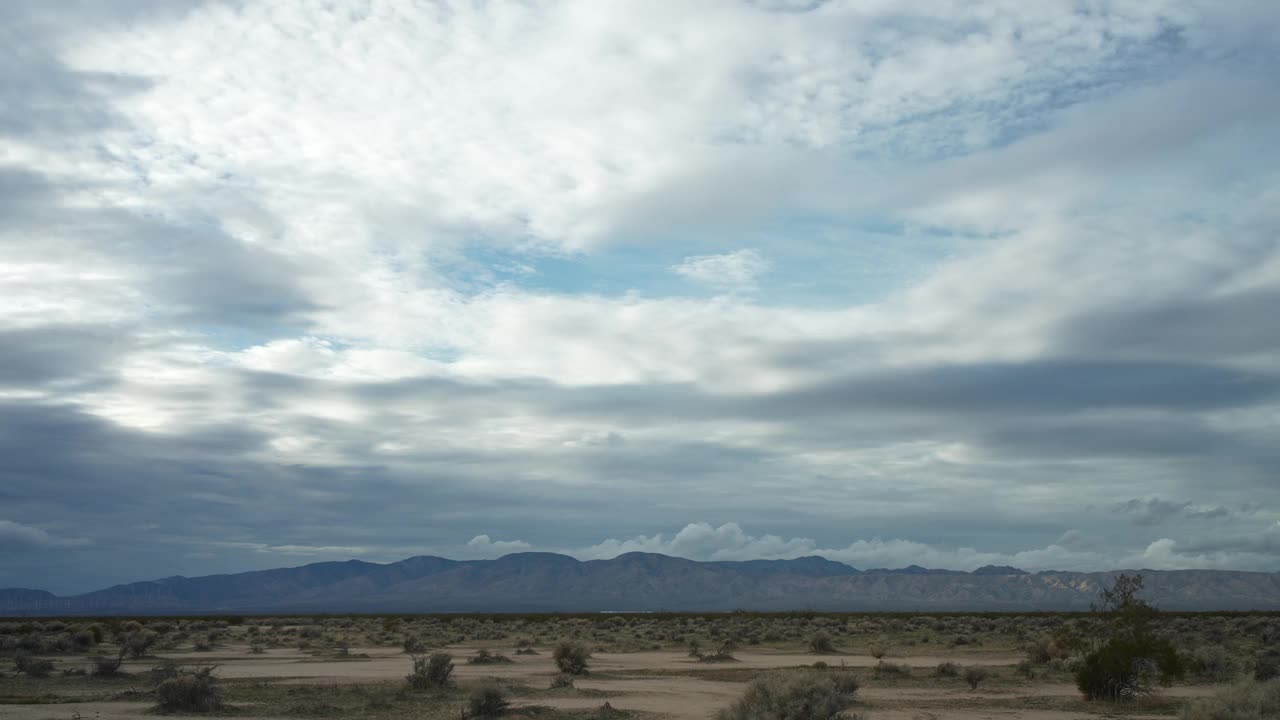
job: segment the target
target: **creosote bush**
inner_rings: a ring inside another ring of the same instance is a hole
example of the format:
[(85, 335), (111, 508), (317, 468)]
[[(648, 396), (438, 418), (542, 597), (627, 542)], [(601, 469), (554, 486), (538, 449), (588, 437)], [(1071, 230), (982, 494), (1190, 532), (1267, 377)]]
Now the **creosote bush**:
[(161, 682), (156, 689), (159, 709), (168, 712), (207, 712), (221, 709), (223, 702), (222, 690), (217, 678), (213, 673), (217, 666), (203, 666), (180, 672), (178, 676)]
[(120, 668), (128, 648), (121, 647), (116, 655), (110, 655), (102, 654), (91, 656), (89, 659), (94, 665), (93, 675), (99, 677), (110, 677), (120, 674)]
[(963, 676), (964, 681), (968, 684), (971, 690), (976, 690), (981, 683), (988, 679), (990, 675), (989, 671), (985, 668), (980, 666), (970, 666), (965, 669)]
[(873, 642), (868, 647), (869, 652), (872, 657), (876, 659), (881, 659), (887, 654), (888, 650), (887, 644), (880, 642)]
[(852, 720), (858, 716), (847, 715), (845, 711), (854, 704), (858, 683), (852, 674), (843, 672), (799, 672), (775, 671), (759, 676), (751, 681), (742, 697), (729, 707), (717, 713), (716, 720)]
[(555, 689), (574, 688), (574, 676), (565, 673), (561, 673), (552, 678), (549, 687), (551, 689)]
[(31, 657), (25, 654), (16, 654), (13, 659), (16, 672), (23, 674), (33, 678), (44, 678), (49, 676), (52, 672), (54, 668), (54, 663), (47, 659)]
[(959, 666), (953, 662), (947, 661), (937, 665), (935, 669), (935, 676), (940, 677), (946, 677), (955, 678), (960, 676), (961, 670)]
[(824, 632), (818, 632), (809, 640), (809, 651), (815, 654), (827, 654), (835, 652), (835, 648), (831, 636)]
[(555, 647), (553, 653), (553, 659), (558, 669), (563, 673), (574, 675), (583, 675), (588, 674), (588, 663), (591, 653), (585, 646), (579, 643), (568, 641), (561, 641)]
[(429, 656), (412, 655), (413, 671), (406, 676), (406, 680), (411, 688), (420, 690), (429, 689), (441, 689), (451, 686), (454, 667), (451, 655), (444, 653), (436, 653)]
[(882, 660), (874, 667), (874, 674), (878, 677), (883, 675), (909, 677), (911, 676), (911, 667), (904, 663), (896, 663), (886, 662)]
[(502, 691), (496, 684), (488, 683), (472, 689), (468, 697), (468, 717), (489, 718), (498, 716), (508, 707), (508, 703)]
[(1186, 674), (1181, 659), (1169, 640), (1156, 634), (1152, 626), (1157, 610), (1136, 596), (1143, 588), (1142, 577), (1120, 574), (1112, 587), (1101, 592), (1102, 607), (1098, 608), (1111, 622), (1103, 631), (1105, 638), (1084, 656), (1083, 665), (1074, 673), (1077, 685), (1087, 700), (1131, 700), (1151, 692), (1150, 683), (1152, 679), (1166, 686), (1175, 678)]

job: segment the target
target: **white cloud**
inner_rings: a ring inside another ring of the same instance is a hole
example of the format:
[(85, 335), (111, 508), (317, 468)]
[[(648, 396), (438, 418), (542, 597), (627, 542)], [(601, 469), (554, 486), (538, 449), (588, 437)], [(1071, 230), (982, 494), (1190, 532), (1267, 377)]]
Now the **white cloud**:
[(1198, 568), (1264, 569), (1270, 566), (1274, 559), (1258, 552), (1181, 552), (1176, 541), (1163, 537), (1138, 548), (1106, 548), (1076, 530), (1069, 530), (1060, 540), (1045, 547), (1005, 552), (985, 552), (966, 547), (944, 548), (906, 539), (855, 540), (844, 546), (826, 548), (805, 537), (785, 538), (774, 535), (751, 536), (734, 522), (715, 527), (707, 523), (691, 523), (669, 539), (660, 534), (622, 539), (608, 539), (594, 545), (565, 552), (581, 559), (609, 559), (628, 552), (658, 553), (702, 561), (721, 560), (786, 559), (816, 555), (861, 569), (906, 567), (912, 565), (930, 568), (970, 571), (985, 565), (1008, 565), (1030, 571), (1053, 570), (1165, 569)]
[(671, 268), (673, 272), (692, 281), (717, 287), (740, 288), (753, 286), (758, 277), (768, 271), (770, 264), (760, 253), (752, 249), (741, 249), (727, 254), (690, 256)]
[(81, 547), (90, 545), (91, 541), (85, 538), (67, 537), (58, 537), (42, 529), (8, 520), (0, 520), (0, 548), (6, 547), (10, 549), (31, 549)]
[(532, 545), (520, 540), (492, 540), (488, 534), (482, 534), (474, 537), (466, 544), (464, 551), (465, 557), (477, 559), (488, 559), (500, 557), (507, 554), (527, 551), (532, 549)]

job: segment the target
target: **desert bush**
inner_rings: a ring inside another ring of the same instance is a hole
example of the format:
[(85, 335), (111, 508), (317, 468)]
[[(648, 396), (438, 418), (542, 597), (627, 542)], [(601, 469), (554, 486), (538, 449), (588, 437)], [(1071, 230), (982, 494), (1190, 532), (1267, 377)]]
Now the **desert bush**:
[(986, 668), (979, 666), (968, 666), (963, 673), (963, 678), (972, 690), (976, 690), (980, 684), (989, 678), (990, 674)]
[(1280, 680), (1270, 680), (1265, 682), (1247, 681), (1218, 691), (1214, 697), (1195, 700), (1185, 706), (1181, 716), (1183, 720), (1273, 720), (1280, 716)]
[(173, 660), (166, 660), (159, 665), (153, 667), (147, 671), (147, 679), (153, 686), (157, 686), (163, 682), (177, 677), (182, 673), (179, 667)]
[(1105, 639), (1085, 655), (1083, 666), (1074, 673), (1077, 685), (1087, 700), (1128, 700), (1150, 693), (1150, 683), (1153, 678), (1162, 685), (1167, 685), (1175, 678), (1185, 674), (1183, 664), (1172, 644), (1154, 632), (1152, 624), (1157, 610), (1136, 596), (1143, 588), (1142, 577), (1121, 575), (1116, 578), (1112, 588), (1101, 591), (1102, 611), (1111, 622), (1103, 631)]
[(1028, 679), (1034, 679), (1037, 675), (1035, 664), (1031, 660), (1024, 659), (1015, 666), (1015, 671), (1021, 676)]
[(507, 708), (509, 704), (500, 688), (496, 684), (488, 683), (472, 689), (468, 697), (468, 717), (489, 718), (498, 716)]
[(71, 639), (75, 645), (82, 649), (86, 649), (93, 646), (96, 642), (93, 632), (86, 629), (82, 629), (72, 634)]
[(422, 654), (427, 649), (422, 640), (416, 637), (406, 636), (402, 642), (403, 652), (411, 655)]
[(750, 682), (743, 696), (729, 707), (717, 713), (716, 720), (849, 720), (859, 717), (847, 715), (845, 711), (854, 704), (858, 683), (850, 673), (788, 672), (774, 671), (760, 676)]
[(13, 660), (15, 671), (33, 678), (44, 678), (49, 676), (52, 672), (54, 668), (54, 663), (47, 659), (32, 657), (24, 653), (13, 656)]
[(249, 647), (249, 652), (252, 654), (261, 654), (265, 653), (265, 648), (262, 643), (258, 642), (253, 642)]
[(882, 660), (874, 668), (874, 673), (878, 678), (882, 675), (911, 677), (911, 667), (905, 664), (886, 662)]
[(128, 634), (125, 638), (123, 644), (131, 657), (138, 658), (145, 657), (150, 649), (157, 641), (158, 637), (155, 633), (145, 630), (137, 630)]
[(412, 689), (438, 689), (449, 687), (453, 682), (452, 678), (454, 667), (451, 655), (444, 653), (436, 653), (429, 656), (416, 655), (412, 656), (413, 671), (405, 678)]
[(1242, 671), (1241, 665), (1235, 656), (1224, 647), (1217, 645), (1205, 645), (1197, 648), (1188, 654), (1185, 660), (1186, 665), (1192, 674), (1201, 679), (1213, 682), (1228, 682), (1234, 680)]
[(114, 676), (120, 673), (120, 668), (127, 650), (126, 648), (122, 648), (114, 655), (100, 654), (92, 656), (88, 658), (94, 665), (93, 675), (99, 677), (109, 677)]
[(181, 672), (178, 676), (162, 681), (156, 688), (159, 709), (166, 712), (205, 712), (217, 710), (222, 707), (222, 690), (217, 678), (214, 674), (215, 666), (203, 666)]
[(809, 642), (809, 651), (816, 654), (827, 654), (835, 652), (835, 648), (831, 637), (826, 633), (820, 631), (812, 636)]
[(574, 676), (565, 673), (561, 673), (552, 678), (549, 688), (551, 689), (574, 688)]
[(1260, 681), (1265, 681), (1280, 678), (1280, 647), (1271, 647), (1259, 652), (1255, 658), (1254, 679)]
[(735, 662), (736, 658), (733, 654), (737, 647), (735, 643), (730, 640), (721, 644), (714, 653), (697, 655), (698, 661), (706, 663), (731, 662)]
[(934, 676), (943, 677), (955, 678), (960, 676), (961, 670), (959, 666), (953, 662), (948, 661), (938, 664), (935, 668)]
[(869, 644), (868, 649), (871, 656), (878, 660), (882, 658), (887, 654), (888, 650), (887, 644), (881, 641), (876, 641)]
[(492, 653), (486, 649), (482, 648), (473, 656), (468, 659), (468, 664), (474, 664), (478, 665), (489, 664), (497, 664), (512, 663), (513, 661), (504, 655)]
[(583, 675), (588, 674), (588, 663), (591, 653), (585, 646), (579, 643), (568, 641), (561, 641), (555, 647), (553, 653), (553, 659), (558, 669), (563, 673), (574, 675)]

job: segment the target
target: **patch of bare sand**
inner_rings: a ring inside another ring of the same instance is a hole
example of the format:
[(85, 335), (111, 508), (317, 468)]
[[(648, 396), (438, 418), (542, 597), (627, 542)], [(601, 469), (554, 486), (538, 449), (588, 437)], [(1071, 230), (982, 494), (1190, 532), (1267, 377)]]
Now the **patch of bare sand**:
[[(579, 679), (576, 683), (577, 688), (624, 693), (606, 700), (615, 708), (656, 713), (683, 720), (705, 720), (740, 696), (746, 685), (742, 683), (719, 682), (683, 677), (666, 677), (661, 678), (602, 680)], [(517, 698), (516, 702), (549, 705), (568, 709), (599, 707), (606, 699), (596, 698)]]

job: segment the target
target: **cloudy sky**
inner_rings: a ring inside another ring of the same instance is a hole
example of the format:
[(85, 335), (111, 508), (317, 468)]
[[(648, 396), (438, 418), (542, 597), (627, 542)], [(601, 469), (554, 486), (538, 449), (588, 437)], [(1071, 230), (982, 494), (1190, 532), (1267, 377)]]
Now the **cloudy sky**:
[(1280, 570), (1280, 5), (1270, 0), (985, 1), (791, 0), (432, 2), (425, 0), (9, 0), (0, 29), (0, 584), (73, 592), (136, 579), (253, 569), (355, 557), (380, 562), (424, 553), (476, 559), (533, 548), (595, 558), (641, 549), (706, 560), (822, 554), (860, 567), (1018, 565), (1032, 570), (1197, 567)]

